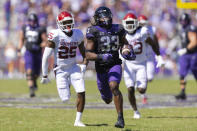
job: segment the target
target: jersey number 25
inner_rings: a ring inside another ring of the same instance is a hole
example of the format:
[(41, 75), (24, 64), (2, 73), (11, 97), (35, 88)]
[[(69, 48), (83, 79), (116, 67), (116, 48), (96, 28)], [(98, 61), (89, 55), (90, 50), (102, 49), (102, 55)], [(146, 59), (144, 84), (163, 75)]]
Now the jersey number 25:
[(58, 50), (58, 58), (63, 59), (72, 58), (76, 56), (76, 50), (77, 46), (70, 46), (70, 48), (66, 46), (60, 46)]

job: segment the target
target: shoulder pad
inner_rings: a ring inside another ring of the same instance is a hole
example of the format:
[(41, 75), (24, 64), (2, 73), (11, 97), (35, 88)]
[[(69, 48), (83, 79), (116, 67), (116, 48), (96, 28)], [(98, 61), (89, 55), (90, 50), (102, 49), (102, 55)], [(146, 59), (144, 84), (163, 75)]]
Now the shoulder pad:
[(95, 26), (91, 26), (87, 28), (86, 33), (86, 38), (89, 39), (93, 38), (95, 34), (96, 30), (94, 27)]
[(72, 31), (75, 31), (77, 38), (78, 39), (80, 43), (79, 44), (84, 40), (84, 36), (81, 30), (79, 29), (75, 29)]
[(48, 34), (48, 39), (49, 41), (53, 41), (58, 35), (58, 29), (53, 29), (55, 30), (51, 30)]

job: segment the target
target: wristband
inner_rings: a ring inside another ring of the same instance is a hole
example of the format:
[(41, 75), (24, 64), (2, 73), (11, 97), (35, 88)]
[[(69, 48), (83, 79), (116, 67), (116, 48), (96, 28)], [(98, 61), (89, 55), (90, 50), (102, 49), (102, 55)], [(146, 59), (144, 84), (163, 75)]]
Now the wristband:
[(103, 59), (103, 55), (101, 54), (97, 54), (97, 58), (98, 60), (102, 60)]

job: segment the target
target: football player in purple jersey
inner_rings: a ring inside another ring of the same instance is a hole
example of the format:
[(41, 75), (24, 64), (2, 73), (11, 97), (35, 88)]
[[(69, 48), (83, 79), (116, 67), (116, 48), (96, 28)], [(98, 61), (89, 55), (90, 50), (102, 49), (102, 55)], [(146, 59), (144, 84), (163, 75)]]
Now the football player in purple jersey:
[[(123, 27), (121, 25), (117, 24), (112, 24), (112, 14), (110, 9), (106, 7), (100, 7), (98, 8), (97, 8), (93, 17), (94, 22), (93, 25), (87, 28), (86, 36), (87, 40), (86, 49), (86, 56), (87, 60), (91, 60), (95, 61), (95, 66), (97, 74), (97, 85), (100, 92), (102, 98), (106, 104), (108, 104), (112, 102), (112, 97), (113, 95), (114, 102), (118, 115), (118, 119), (115, 125), (115, 127), (122, 128), (124, 128), (123, 107), (123, 99), (121, 91), (119, 89), (119, 85), (122, 76), (121, 59), (119, 59), (119, 50), (124, 44), (128, 44), (127, 40), (125, 38), (125, 31)], [(135, 55), (131, 49), (131, 52), (125, 55), (123, 55), (123, 57), (130, 60), (135, 59)]]
[(18, 56), (21, 56), (21, 50), (24, 45), (26, 49), (26, 51), (24, 55), (25, 64), (26, 76), (27, 81), (30, 92), (30, 97), (34, 97), (35, 96), (35, 92), (37, 89), (37, 83), (36, 81), (39, 76), (41, 68), (42, 50), (42, 48), (45, 44), (46, 39), (47, 41), (46, 29), (42, 27), (39, 26), (38, 19), (37, 15), (33, 13), (30, 13), (28, 16), (27, 20), (27, 24), (25, 24), (20, 32), (18, 48)]
[(180, 77), (180, 84), (181, 92), (177, 95), (174, 97), (177, 99), (185, 100), (186, 98), (185, 87), (186, 89), (186, 77), (190, 70), (192, 72), (196, 80), (197, 80), (197, 31), (196, 27), (191, 24), (191, 19), (188, 13), (183, 13), (180, 18), (180, 23), (182, 27), (181, 32), (180, 30), (181, 44), (181, 49), (178, 50), (179, 60), (180, 67), (179, 71)]

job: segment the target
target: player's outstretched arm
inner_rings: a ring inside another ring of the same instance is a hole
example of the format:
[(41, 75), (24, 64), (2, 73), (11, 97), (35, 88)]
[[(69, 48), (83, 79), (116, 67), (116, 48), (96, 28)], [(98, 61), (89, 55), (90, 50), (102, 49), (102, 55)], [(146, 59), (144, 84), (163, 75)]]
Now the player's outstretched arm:
[(21, 50), (24, 44), (24, 32), (21, 30), (19, 33), (19, 43), (17, 49), (18, 54), (16, 55), (21, 56)]
[(159, 67), (164, 67), (165, 63), (161, 55), (160, 56), (160, 52), (159, 45), (157, 39), (154, 38), (154, 41), (152, 38), (148, 37), (146, 40), (146, 44), (147, 42), (150, 46), (151, 45), (152, 48), (156, 55), (156, 59), (157, 63), (156, 67), (158, 68)]
[(179, 56), (186, 54), (186, 53), (191, 51), (197, 47), (197, 33), (195, 32), (188, 32), (188, 38), (190, 42), (189, 43), (187, 47), (188, 48), (184, 48), (177, 51), (179, 52), (177, 52)]
[(46, 47), (47, 45), (47, 36), (46, 32), (44, 32), (41, 34), (42, 44), (41, 42), (41, 47)]
[(46, 84), (50, 82), (48, 78), (48, 60), (51, 55), (53, 52), (55, 44), (52, 42), (51, 41), (47, 41), (47, 48), (46, 46), (43, 54), (42, 63), (42, 77), (41, 82), (42, 84)]
[(78, 49), (79, 47), (79, 50), (82, 55), (83, 59), (83, 63), (81, 64), (87, 65), (88, 64), (88, 60), (86, 58), (85, 50), (84, 41), (82, 41), (80, 45), (79, 43)]
[(92, 40), (88, 39), (87, 38), (86, 50), (85, 48), (86, 51), (85, 56), (86, 54), (86, 59), (89, 60), (93, 60), (94, 61), (98, 59), (98, 56), (95, 52), (94, 54), (94, 50), (95, 46), (94, 48), (94, 42)]

